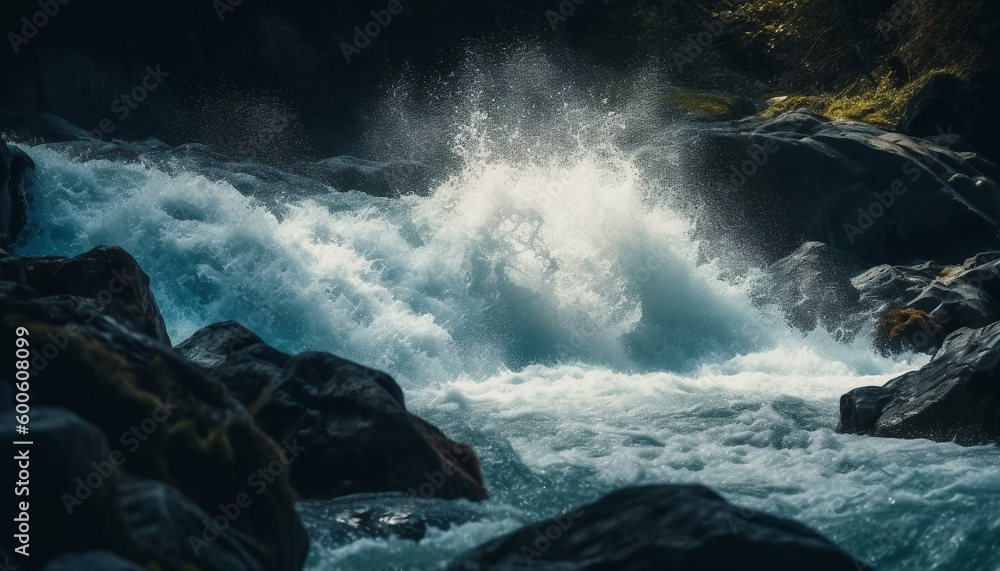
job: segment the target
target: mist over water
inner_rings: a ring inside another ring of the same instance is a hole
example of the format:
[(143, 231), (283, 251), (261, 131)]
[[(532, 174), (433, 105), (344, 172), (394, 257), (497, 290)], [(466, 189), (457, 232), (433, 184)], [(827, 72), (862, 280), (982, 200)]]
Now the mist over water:
[(1000, 530), (1000, 455), (995, 448), (836, 435), (839, 396), (853, 387), (880, 384), (927, 361), (925, 357), (881, 358), (865, 337), (844, 345), (822, 331), (806, 335), (790, 329), (774, 310), (751, 305), (746, 283), (722, 279), (725, 252), (706, 252), (690, 237), (696, 220), (670, 198), (683, 191), (652, 177), (619, 139), (661, 123), (641, 79), (605, 90), (577, 85), (553, 63), (529, 51), (498, 63), (471, 59), (466, 69), (417, 101), (403, 79), (372, 110), (371, 154), (426, 161), (440, 170), (429, 196), (390, 200), (357, 193), (331, 192), (268, 207), (269, 182), (251, 179), (252, 196), (187, 169), (181, 157), (169, 172), (148, 162), (75, 161), (56, 148), (28, 147), (40, 177), (32, 218), (40, 228), (21, 249), (21, 253), (75, 255), (99, 244), (121, 245), (146, 269), (175, 344), (212, 322), (236, 319), (283, 351), (324, 350), (387, 371), (403, 385), (411, 410), (477, 450), (492, 499), (480, 505), (459, 503), (478, 514), (472, 521), (431, 531), (423, 541), (368, 539), (341, 544), (329, 539), (322, 501), (302, 508), (314, 542), (312, 569), (434, 568), (464, 550), (526, 522), (560, 513), (622, 486), (650, 483), (703, 483), (735, 503), (800, 520), (880, 569), (1000, 569), (993, 546)]

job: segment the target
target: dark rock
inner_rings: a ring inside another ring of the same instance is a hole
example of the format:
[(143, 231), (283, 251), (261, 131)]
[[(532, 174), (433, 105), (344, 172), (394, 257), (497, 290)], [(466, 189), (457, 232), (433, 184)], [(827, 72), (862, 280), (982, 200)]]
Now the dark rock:
[(314, 179), (330, 186), (339, 191), (357, 191), (379, 197), (396, 197), (409, 194), (424, 196), (430, 193), (431, 177), (428, 167), (420, 163), (412, 161), (398, 161), (383, 163), (347, 156), (331, 158), (313, 163), (301, 163), (295, 166), (296, 172)]
[(884, 408), (892, 399), (892, 391), (883, 387), (860, 387), (851, 392), (851, 399), (841, 399), (841, 418), (837, 428), (839, 433), (860, 434), (870, 434), (877, 420)]
[[(65, 408), (33, 406), (30, 415), (30, 446), (13, 445), (11, 437), (4, 440), (0, 448), (7, 459), (27, 451), (30, 463), (30, 558), (21, 557), (13, 550), (20, 545), (14, 538), (12, 518), (5, 518), (3, 535), (0, 544), (10, 554), (12, 564), (29, 567), (29, 563), (40, 566), (59, 553), (95, 549), (104, 549), (133, 555), (139, 552), (131, 541), (127, 525), (117, 502), (116, 473), (109, 462), (111, 452), (104, 434), (97, 427)], [(5, 414), (0, 422), (5, 434), (14, 434), (15, 414)], [(83, 496), (84, 500), (70, 499), (66, 494)], [(77, 479), (89, 480), (86, 490)]]
[(848, 315), (855, 310), (859, 300), (859, 292), (851, 283), (849, 263), (845, 256), (825, 244), (817, 242), (807, 242), (790, 255), (776, 262), (765, 271), (763, 279), (755, 289), (755, 299), (777, 302), (785, 314), (790, 324), (803, 331), (812, 331), (819, 325), (831, 331), (843, 326)]
[(27, 223), (27, 213), (31, 198), (29, 179), (28, 173), (35, 170), (34, 162), (20, 149), (8, 147), (4, 141), (0, 139), (0, 246), (5, 247), (15, 243)]
[(143, 331), (169, 346), (170, 341), (165, 324), (150, 286), (149, 277), (129, 253), (118, 247), (99, 246), (73, 258), (48, 256), (23, 258), (28, 284), (43, 296), (63, 294), (94, 299), (103, 305), (114, 303), (141, 318), (147, 324)]
[(702, 571), (742, 569), (852, 571), (862, 568), (860, 563), (821, 535), (796, 522), (733, 506), (706, 487), (661, 485), (630, 488), (614, 492), (597, 502), (556, 518), (527, 526), (510, 534), (492, 540), (460, 556), (449, 566), (450, 570), (502, 570), (525, 569), (554, 570), (590, 570), (605, 569)]
[(331, 497), (366, 492), (402, 491), (429, 497), (484, 499), (486, 495), (476, 456), (469, 446), (452, 441), (434, 427), (406, 411), (402, 390), (390, 376), (326, 353), (304, 353), (293, 357), (260, 342), (238, 348), (232, 340), (256, 340), (246, 329), (233, 322), (211, 326), (177, 347), (182, 353), (203, 364), (215, 364), (211, 375), (226, 385), (231, 393), (255, 415), (257, 423), (278, 441), (292, 441), (309, 451), (296, 461), (292, 475), (295, 488), (307, 497)]
[(28, 110), (20, 110), (0, 109), (0, 132), (5, 133), (14, 140), (34, 145), (38, 144), (85, 140), (90, 140), (94, 138), (93, 134), (60, 117), (51, 114)]
[[(883, 330), (883, 320), (894, 328), (903, 323), (898, 318), (911, 309), (927, 316), (906, 334), (903, 342), (896, 342), (881, 335), (883, 349), (890, 351), (913, 349), (919, 351), (932, 351), (938, 347), (947, 335), (963, 327), (978, 328), (1000, 320), (1000, 253), (984, 252), (969, 258), (962, 265), (944, 266), (927, 262), (910, 266), (876, 266), (851, 280), (862, 292), (862, 304), (870, 310), (883, 312), (879, 325)], [(886, 322), (885, 317), (893, 310), (899, 314)]]
[(873, 267), (851, 279), (852, 283), (859, 291), (861, 296), (861, 303), (865, 306), (878, 310), (890, 307), (900, 307), (916, 297), (936, 279), (942, 275), (945, 267), (931, 262), (924, 262), (910, 266), (893, 266), (885, 264)]
[[(120, 453), (124, 454), (129, 475), (169, 483), (209, 514), (247, 490), (249, 476), (284, 458), (279, 446), (256, 425), (241, 404), (225, 393), (226, 388), (145, 331), (146, 320), (116, 304), (103, 305), (97, 300), (63, 294), (45, 297), (26, 285), (0, 281), (0, 342), (14, 347), (15, 329), (24, 326), (32, 332), (32, 403), (36, 406), (66, 407), (95, 425)], [(261, 569), (300, 570), (307, 552), (294, 504), (295, 495), (285, 470), (254, 497), (254, 507), (232, 523), (231, 528), (249, 536), (258, 549)], [(133, 437), (129, 430), (143, 425), (144, 441)], [(101, 546), (92, 542), (79, 545), (82, 550)], [(10, 361), (4, 361), (5, 369), (14, 370)]]
[[(181, 561), (192, 561), (203, 571), (254, 571), (263, 569), (261, 562), (264, 558), (251, 537), (237, 529), (227, 527), (214, 541), (195, 544), (199, 550), (195, 552), (190, 538), (204, 541), (203, 531), (206, 523), (222, 513), (218, 508), (211, 514), (205, 512), (201, 507), (169, 485), (157, 481), (128, 478), (119, 487), (122, 507), (134, 535), (143, 547), (159, 556)], [(301, 550), (308, 549), (308, 538), (300, 522), (296, 530)], [(254, 508), (252, 502), (248, 508), (240, 508), (239, 517), (245, 510)], [(235, 505), (235, 496), (229, 506)]]
[(234, 321), (227, 321), (206, 326), (177, 346), (176, 350), (196, 365), (211, 370), (222, 364), (230, 354), (251, 345), (265, 343), (262, 339), (248, 329)]
[(712, 242), (737, 235), (744, 249), (759, 248), (746, 254), (771, 260), (787, 255), (805, 240), (819, 241), (854, 256), (866, 264), (899, 263), (920, 257), (951, 258), (964, 257), (996, 242), (1000, 221), (1000, 189), (995, 181), (974, 165), (970, 158), (927, 141), (853, 122), (832, 121), (801, 111), (770, 119), (752, 118), (726, 126), (691, 131), (689, 143), (681, 146), (681, 171), (692, 173), (686, 184), (703, 191), (697, 194), (706, 206), (698, 235)]
[(1000, 308), (990, 295), (982, 289), (975, 287), (956, 278), (933, 282), (919, 295), (907, 304), (908, 308), (918, 309), (931, 315), (942, 327), (945, 335), (964, 327), (975, 328), (982, 327), (1000, 319)]
[(840, 432), (899, 438), (924, 438), (937, 441), (953, 441), (961, 445), (1000, 444), (1000, 379), (997, 367), (1000, 361), (1000, 322), (980, 329), (962, 328), (948, 336), (931, 361), (922, 368), (891, 380), (882, 387), (863, 387), (852, 391), (841, 397), (841, 413)]
[(94, 550), (80, 553), (64, 554), (54, 558), (41, 571), (144, 571), (145, 568), (108, 551)]
[(996, 165), (1000, 165), (1000, 94), (990, 89), (970, 84), (955, 76), (947, 74), (939, 74), (932, 77), (923, 88), (914, 95), (897, 126), (899, 132), (916, 137), (933, 137), (946, 145), (967, 143)]

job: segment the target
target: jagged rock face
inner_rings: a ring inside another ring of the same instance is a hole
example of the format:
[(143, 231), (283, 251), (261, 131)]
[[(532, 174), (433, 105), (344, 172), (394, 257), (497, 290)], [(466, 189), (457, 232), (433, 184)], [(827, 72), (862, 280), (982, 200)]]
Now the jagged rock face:
[(860, 387), (841, 397), (841, 419), (838, 432), (897, 438), (924, 438), (937, 441), (953, 441), (963, 445), (1000, 444), (1000, 378), (996, 369), (1000, 361), (1000, 322), (978, 329), (961, 329), (949, 335), (930, 363), (920, 369), (895, 378), (882, 387)]
[(682, 147), (681, 159), (698, 178), (689, 182), (702, 190), (709, 210), (704, 227), (705, 235), (734, 235), (765, 250), (772, 260), (791, 252), (803, 239), (823, 242), (868, 264), (905, 262), (920, 257), (964, 257), (994, 242), (1000, 223), (1000, 190), (992, 179), (975, 165), (989, 164), (922, 139), (886, 132), (862, 123), (829, 120), (800, 110), (771, 119), (757, 117), (735, 122), (735, 126), (693, 131), (691, 144)]
[(658, 485), (623, 489), (612, 493), (597, 502), (559, 517), (526, 526), (510, 534), (492, 540), (458, 557), (448, 568), (453, 571), (534, 569), (543, 570), (588, 570), (609, 569), (694, 571), (744, 569), (843, 571), (856, 571), (864, 566), (825, 538), (796, 522), (732, 506), (709, 489), (699, 486)]
[(34, 162), (20, 149), (8, 147), (4, 141), (0, 139), (0, 247), (6, 247), (16, 242), (20, 234), (27, 224), (27, 212), (31, 197), (28, 180), (28, 172), (35, 169)]
[(406, 411), (402, 390), (390, 376), (326, 353), (304, 353), (293, 357), (264, 344), (252, 332), (233, 322), (208, 326), (177, 347), (180, 353), (211, 370), (211, 376), (222, 384), (254, 414), (258, 424), (279, 442), (295, 439), (306, 452), (297, 460), (291, 477), (298, 492), (309, 497), (332, 497), (364, 492), (400, 491), (427, 497), (483, 499), (487, 496), (475, 453), (468, 446), (452, 441), (434, 427)]
[(844, 256), (825, 244), (814, 242), (806, 242), (794, 252), (770, 266), (754, 292), (754, 297), (760, 301), (774, 301), (783, 310), (790, 324), (803, 331), (811, 331), (820, 326), (832, 331), (843, 326), (849, 314), (856, 309), (859, 299), (859, 291), (851, 284), (850, 273)]
[(930, 262), (921, 263), (907, 266), (895, 266), (884, 264), (872, 267), (851, 279), (852, 283), (860, 292), (862, 304), (873, 309), (882, 309), (892, 307), (901, 307), (919, 295), (928, 286), (944, 272), (944, 266)]
[[(9, 256), (0, 262), (0, 342), (14, 348), (17, 328), (30, 330), (32, 353), (30, 360), (32, 406), (66, 408), (99, 429), (114, 454), (124, 459), (117, 468), (127, 474), (170, 484), (207, 514), (217, 515), (220, 504), (228, 504), (251, 487), (254, 507), (229, 525), (230, 534), (245, 533), (257, 548), (253, 555), (260, 569), (292, 570), (301, 569), (309, 543), (294, 505), (295, 496), (286, 471), (273, 476), (265, 489), (253, 490), (248, 478), (277, 462), (283, 466), (286, 454), (256, 425), (239, 402), (225, 394), (225, 388), (149, 333), (146, 317), (119, 304), (65, 294), (44, 296), (29, 286), (23, 260)], [(52, 556), (68, 551), (108, 549), (129, 560), (144, 563), (186, 563), (201, 568), (198, 556), (191, 550), (181, 553), (142, 555), (94, 541), (87, 545), (60, 543), (46, 552)], [(10, 351), (3, 358), (5, 372), (14, 370)], [(53, 462), (69, 462), (70, 454), (47, 456)], [(5, 373), (0, 380), (9, 395), (11, 380)], [(118, 489), (111, 482), (103, 484), (108, 491)], [(202, 529), (191, 529), (190, 535), (201, 536)], [(93, 468), (76, 475), (85, 479)]]

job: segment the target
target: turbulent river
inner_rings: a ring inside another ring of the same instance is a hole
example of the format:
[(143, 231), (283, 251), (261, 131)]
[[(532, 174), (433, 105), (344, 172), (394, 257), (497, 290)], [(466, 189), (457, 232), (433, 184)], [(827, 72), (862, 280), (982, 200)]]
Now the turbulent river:
[[(672, 204), (633, 152), (578, 137), (570, 145), (546, 147), (544, 137), (535, 137), (531, 153), (490, 153), (489, 149), (527, 136), (508, 125), (503, 140), (486, 126), (496, 121), (486, 104), (451, 130), (453, 161), (427, 195), (387, 199), (350, 191), (266, 201), (270, 183), (245, 175), (243, 193), (227, 181), (176, 163), (74, 159), (65, 149), (25, 146), (40, 168), (32, 220), (40, 228), (22, 249), (25, 254), (75, 255), (100, 244), (121, 245), (146, 269), (175, 344), (209, 323), (236, 319), (283, 351), (324, 350), (387, 371), (401, 383), (411, 410), (478, 451), (491, 500), (449, 504), (469, 515), (460, 523), (430, 529), (424, 539), (372, 538), (337, 539), (327, 502), (307, 502), (300, 507), (313, 539), (308, 569), (431, 569), (475, 545), (528, 522), (555, 515), (623, 486), (651, 483), (697, 483), (710, 486), (733, 503), (799, 520), (879, 569), (1000, 569), (1000, 452), (997, 448), (837, 435), (838, 397), (853, 387), (880, 384), (927, 361), (925, 356), (880, 357), (865, 338), (842, 344), (823, 331), (804, 334), (788, 327), (775, 310), (750, 304), (747, 277), (733, 278), (691, 237), (695, 218)], [(615, 122), (616, 112), (596, 105), (602, 129)], [(575, 115), (560, 110), (563, 124)]]

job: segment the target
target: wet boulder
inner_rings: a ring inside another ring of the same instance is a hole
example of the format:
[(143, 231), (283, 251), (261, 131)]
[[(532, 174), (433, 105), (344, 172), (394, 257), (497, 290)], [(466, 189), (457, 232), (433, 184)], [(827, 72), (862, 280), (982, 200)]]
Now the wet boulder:
[(944, 442), (952, 441), (963, 445), (1000, 444), (1000, 374), (997, 367), (1000, 362), (1000, 321), (979, 329), (963, 328), (949, 335), (928, 364), (918, 370), (907, 373), (890, 381), (881, 387), (861, 387), (841, 396), (841, 417), (838, 432), (897, 438), (923, 438)]
[(796, 522), (733, 506), (707, 488), (700, 486), (658, 485), (619, 490), (594, 503), (555, 518), (529, 525), (504, 536), (494, 539), (459, 556), (447, 569), (454, 571), (535, 569), (540, 570), (588, 570), (609, 569), (695, 571), (743, 569), (849, 571), (865, 568), (863, 564), (819, 534)]
[(832, 331), (843, 326), (847, 317), (855, 310), (859, 300), (859, 292), (851, 283), (849, 261), (844, 255), (823, 243), (808, 241), (791, 254), (769, 266), (754, 292), (754, 298), (759, 302), (775, 302), (783, 311), (790, 324), (803, 331), (812, 331), (819, 326)]
[(689, 142), (681, 147), (680, 162), (693, 178), (686, 183), (702, 190), (697, 195), (706, 207), (700, 227), (707, 240), (720, 240), (716, 236), (737, 236), (747, 249), (760, 248), (771, 261), (788, 254), (805, 240), (823, 242), (868, 264), (903, 263), (921, 256), (936, 259), (964, 257), (996, 242), (1000, 221), (1000, 189), (983, 162), (925, 139), (884, 131), (866, 124), (847, 121), (833, 121), (801, 110), (772, 118), (757, 117), (685, 132)]
[(9, 147), (4, 141), (0, 139), (0, 247), (4, 247), (14, 244), (27, 224), (27, 213), (31, 198), (29, 173), (35, 170), (35, 165), (29, 156), (19, 149)]
[(926, 312), (942, 327), (942, 333), (946, 335), (963, 327), (974, 328), (982, 327), (1000, 319), (1000, 308), (991, 296), (982, 289), (956, 278), (952, 278), (935, 282), (926, 287), (916, 298), (907, 303), (907, 307)]
[(201, 363), (211, 365), (210, 375), (221, 383), (255, 415), (256, 422), (278, 442), (293, 443), (304, 451), (291, 472), (295, 489), (308, 498), (327, 498), (365, 492), (401, 491), (425, 497), (483, 499), (487, 496), (475, 452), (468, 446), (451, 440), (435, 427), (407, 412), (401, 387), (388, 375), (327, 353), (309, 352), (291, 356), (260, 342), (246, 343), (258, 339), (236, 323), (209, 326), (178, 346), (181, 353)]
[(892, 265), (884, 264), (872, 267), (851, 279), (852, 284), (859, 291), (862, 305), (876, 310), (902, 306), (919, 295), (928, 286), (944, 272), (944, 266), (930, 262), (920, 262), (912, 265)]

